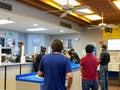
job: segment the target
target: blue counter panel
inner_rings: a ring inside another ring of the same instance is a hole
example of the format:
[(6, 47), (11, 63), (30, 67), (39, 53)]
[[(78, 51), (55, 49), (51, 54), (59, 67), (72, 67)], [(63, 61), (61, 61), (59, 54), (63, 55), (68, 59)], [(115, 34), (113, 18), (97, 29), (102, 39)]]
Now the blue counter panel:
[(108, 77), (110, 78), (114, 78), (118, 79), (119, 77), (119, 72), (111, 71), (108, 72)]
[[(16, 76), (16, 80), (19, 81), (32, 82), (39, 83), (43, 83), (44, 82), (44, 78), (38, 78), (37, 76), (38, 72), (35, 72), (31, 73), (18, 75)], [(80, 67), (80, 65), (78, 64), (73, 63), (75, 62), (71, 62), (71, 66), (72, 70), (77, 69), (81, 68)]]
[(44, 78), (38, 78), (37, 76), (37, 72), (32, 72), (34, 73), (31, 73), (19, 75), (16, 76), (16, 80), (19, 81), (34, 82), (37, 83), (43, 83), (44, 82)]

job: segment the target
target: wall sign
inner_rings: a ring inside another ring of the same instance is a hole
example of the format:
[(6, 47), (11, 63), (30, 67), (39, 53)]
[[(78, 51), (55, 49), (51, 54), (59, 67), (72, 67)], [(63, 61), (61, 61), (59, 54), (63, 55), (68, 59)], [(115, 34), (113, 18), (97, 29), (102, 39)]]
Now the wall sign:
[(120, 28), (116, 28), (110, 29), (112, 28), (108, 29), (110, 28), (103, 30), (102, 35), (103, 33), (102, 37), (103, 35), (103, 39), (111, 39), (120, 38)]

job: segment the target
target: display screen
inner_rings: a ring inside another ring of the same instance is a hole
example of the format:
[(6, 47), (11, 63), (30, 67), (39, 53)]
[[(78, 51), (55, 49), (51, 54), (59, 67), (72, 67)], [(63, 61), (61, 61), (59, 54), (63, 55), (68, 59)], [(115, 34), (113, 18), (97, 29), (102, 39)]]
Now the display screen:
[(13, 53), (12, 52), (12, 50), (7, 48), (3, 48), (5, 49), (2, 49), (2, 53), (9, 54)]
[(120, 50), (120, 39), (110, 39), (112, 40), (108, 40), (108, 50)]

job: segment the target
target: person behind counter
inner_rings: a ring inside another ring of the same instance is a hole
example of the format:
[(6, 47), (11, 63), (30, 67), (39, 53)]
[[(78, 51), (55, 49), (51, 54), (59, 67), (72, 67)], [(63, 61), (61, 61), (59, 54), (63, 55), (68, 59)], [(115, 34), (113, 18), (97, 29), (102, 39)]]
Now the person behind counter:
[(79, 63), (80, 59), (78, 55), (75, 51), (74, 49), (70, 49), (68, 52), (70, 56), (70, 60), (76, 63)]
[(94, 50), (94, 46), (92, 44), (88, 44), (85, 48), (87, 54), (83, 57), (81, 58), (80, 63), (80, 68), (82, 75), (82, 90), (90, 90), (91, 87), (91, 90), (98, 90), (98, 76), (97, 69), (99, 62), (98, 58), (92, 54), (93, 50)]
[(38, 54), (35, 55), (34, 62), (35, 71), (37, 72), (38, 70), (39, 64), (42, 58), (45, 54), (46, 50), (46, 47), (41, 46), (40, 54), (36, 55)]
[(67, 50), (63, 50), (63, 55), (65, 55), (69, 60), (70, 58), (70, 56)]
[(11, 60), (10, 62), (11, 58), (11, 55), (6, 55), (6, 57), (4, 63), (11, 63)]
[[(62, 49), (63, 51), (63, 43), (60, 41), (62, 40), (56, 39), (52, 42), (51, 49), (52, 47), (52, 53), (48, 54), (44, 56), (43, 57), (40, 63), (38, 74), (39, 78), (40, 77), (44, 76), (44, 88), (45, 86), (44, 90), (70, 90), (72, 84), (73, 76), (70, 63), (69, 59), (62, 54), (61, 53)], [(67, 79), (67, 86), (65, 86), (66, 82), (65, 84), (66, 81), (66, 77)]]

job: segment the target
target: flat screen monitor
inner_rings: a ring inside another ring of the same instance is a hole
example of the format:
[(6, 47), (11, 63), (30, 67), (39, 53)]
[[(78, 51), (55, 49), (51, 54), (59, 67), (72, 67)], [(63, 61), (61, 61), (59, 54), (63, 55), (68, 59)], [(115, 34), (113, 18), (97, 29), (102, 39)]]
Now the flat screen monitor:
[(108, 41), (108, 50), (120, 50), (120, 39), (111, 39), (109, 40)]
[(13, 53), (12, 52), (12, 50), (7, 48), (3, 48), (2, 51), (2, 53), (9, 54)]

